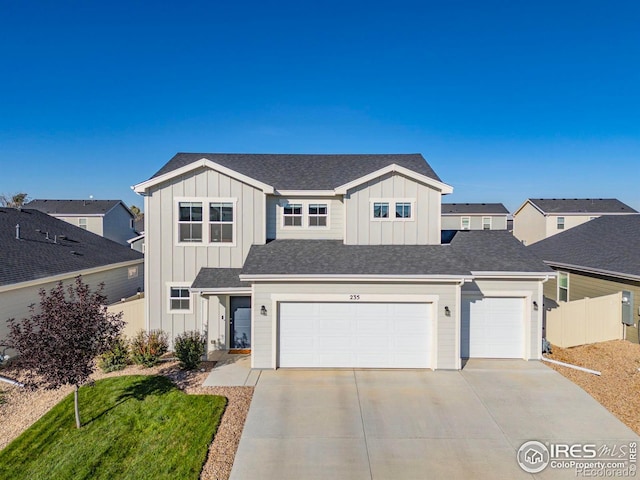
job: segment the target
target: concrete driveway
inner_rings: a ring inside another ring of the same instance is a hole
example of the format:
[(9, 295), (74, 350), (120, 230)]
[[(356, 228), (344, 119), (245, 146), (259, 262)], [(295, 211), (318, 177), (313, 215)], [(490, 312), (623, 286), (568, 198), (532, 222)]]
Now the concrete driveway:
[(504, 360), (471, 360), (462, 371), (366, 370), (289, 370), (263, 371), (260, 375), (232, 470), (231, 479), (448, 479), (576, 478), (575, 469), (564, 470), (548, 468), (533, 477), (521, 470), (516, 460), (516, 452), (525, 441), (534, 440), (553, 443), (592, 443), (611, 446), (640, 440), (637, 436), (581, 389), (542, 363)]

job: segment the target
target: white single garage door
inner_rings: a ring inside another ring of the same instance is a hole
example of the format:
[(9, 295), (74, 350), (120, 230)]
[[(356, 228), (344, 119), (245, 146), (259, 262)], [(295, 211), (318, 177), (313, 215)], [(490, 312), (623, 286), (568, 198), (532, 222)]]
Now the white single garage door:
[(524, 298), (479, 297), (462, 297), (461, 336), (461, 358), (524, 358)]
[(431, 320), (431, 304), (425, 303), (281, 303), (279, 321), (279, 367), (322, 367), (377, 368), (430, 368), (432, 335)]

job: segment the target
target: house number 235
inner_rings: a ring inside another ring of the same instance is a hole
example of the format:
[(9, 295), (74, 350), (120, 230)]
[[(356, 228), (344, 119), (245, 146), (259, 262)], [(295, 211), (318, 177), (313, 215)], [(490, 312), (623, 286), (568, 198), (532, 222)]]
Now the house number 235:
[(358, 294), (351, 294), (350, 296), (349, 294), (349, 299), (352, 300), (360, 300), (360, 295)]

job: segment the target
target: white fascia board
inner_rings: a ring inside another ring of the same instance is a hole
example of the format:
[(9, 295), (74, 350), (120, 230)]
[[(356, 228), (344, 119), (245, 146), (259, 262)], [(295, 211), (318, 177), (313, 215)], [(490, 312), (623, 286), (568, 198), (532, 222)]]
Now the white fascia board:
[(335, 197), (337, 193), (333, 190), (276, 190), (274, 194), (282, 196), (301, 197)]
[(137, 236), (127, 240), (127, 243), (131, 244), (132, 243), (145, 237), (144, 233), (141, 234)]
[(339, 282), (356, 282), (360, 281), (389, 282), (409, 282), (413, 281), (430, 282), (459, 282), (463, 280), (472, 280), (473, 276), (463, 275), (285, 275), (252, 275), (239, 275), (240, 281), (299, 281), (314, 282), (332, 280)]
[(143, 194), (149, 188), (156, 185), (199, 168), (208, 168), (255, 187), (263, 191), (264, 193), (273, 194), (275, 190), (274, 187), (235, 171), (205, 158), (203, 158), (189, 164), (161, 175), (135, 185), (131, 188), (137, 193)]
[(88, 218), (99, 217), (103, 217), (106, 215), (104, 214), (91, 214), (81, 213), (83, 214), (71, 213), (66, 214), (58, 213), (51, 213), (47, 214), (55, 218), (62, 217), (71, 217)]
[(82, 275), (86, 275), (103, 272), (124, 267), (144, 264), (144, 258), (96, 267), (88, 269), (65, 273), (36, 279), (12, 284), (0, 286), (0, 293), (13, 290), (40, 285), (52, 282), (57, 282), (67, 280)]
[(558, 276), (556, 272), (527, 272), (505, 271), (472, 271), (473, 278), (510, 278), (514, 279), (519, 278), (549, 278)]
[(444, 183), (428, 177), (396, 164), (390, 164), (390, 165), (335, 188), (335, 193), (341, 195), (345, 195), (347, 191), (362, 184), (392, 172), (396, 172), (406, 176), (415, 180), (433, 187), (440, 191), (443, 194), (449, 194), (453, 193), (453, 187)]
[(634, 215), (638, 215), (638, 213), (632, 212), (551, 212), (546, 214), (546, 216), (555, 216), (553, 217), (562, 216), (566, 217), (575, 216), (583, 216), (587, 217), (598, 216), (605, 216)]
[(506, 213), (452, 213), (448, 212), (450, 213), (443, 213), (440, 215), (445, 216), (470, 216), (497, 217), (506, 217), (509, 215)]
[(204, 295), (228, 295), (243, 294), (241, 295), (251, 294), (253, 288), (249, 287), (225, 288), (189, 288), (189, 292)]
[(544, 263), (550, 266), (555, 267), (562, 269), (577, 270), (575, 271), (581, 272), (597, 274), (612, 277), (628, 280), (636, 281), (640, 281), (640, 275), (636, 275), (625, 273), (612, 271), (590, 267), (581, 266), (550, 261), (544, 261)]

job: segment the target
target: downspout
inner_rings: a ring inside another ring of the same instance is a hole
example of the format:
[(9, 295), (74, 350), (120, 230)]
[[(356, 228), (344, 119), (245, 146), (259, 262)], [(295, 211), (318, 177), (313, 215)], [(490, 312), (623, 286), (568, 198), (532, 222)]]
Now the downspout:
[[(545, 321), (544, 298), (544, 287), (542, 287), (540, 294), (538, 299), (540, 303), (539, 304), (540, 326), (540, 337), (542, 340), (542, 332), (543, 324)], [(542, 351), (542, 343), (541, 341), (538, 347), (540, 350), (540, 359), (545, 359)], [(547, 274), (540, 284), (543, 285), (551, 278)], [(545, 339), (546, 337), (546, 328), (545, 330)]]
[(456, 283), (457, 288), (456, 291), (456, 302), (457, 306), (456, 311), (456, 339), (457, 337), (456, 346), (456, 366), (458, 370), (462, 370), (462, 363), (460, 347), (461, 339), (461, 289), (464, 284), (469, 280), (463, 279)]
[(25, 385), (22, 383), (3, 376), (0, 376), (0, 381), (2, 381), (10, 384), (16, 386), (23, 388)]

